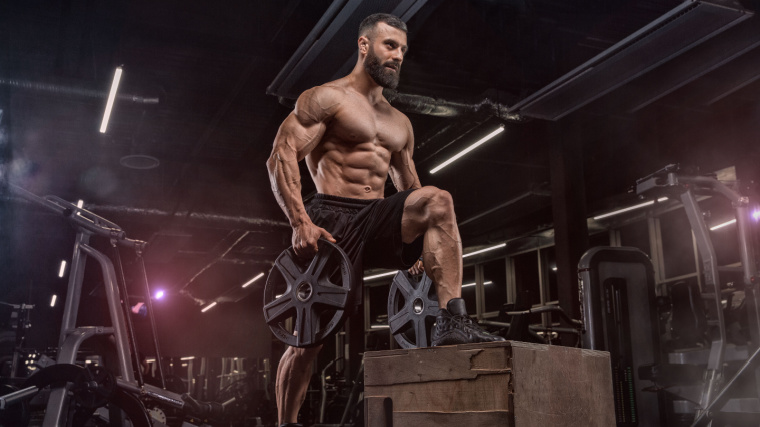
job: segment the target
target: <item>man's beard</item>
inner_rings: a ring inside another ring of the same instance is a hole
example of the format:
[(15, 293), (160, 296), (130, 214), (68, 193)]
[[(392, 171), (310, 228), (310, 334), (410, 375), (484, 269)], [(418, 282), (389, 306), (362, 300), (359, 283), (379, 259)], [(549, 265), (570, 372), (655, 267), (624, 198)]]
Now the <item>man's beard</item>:
[[(389, 61), (383, 64), (380, 63), (379, 57), (375, 55), (373, 48), (370, 45), (370, 48), (364, 62), (365, 69), (375, 82), (382, 87), (392, 89), (396, 89), (399, 83), (400, 71), (400, 64), (393, 61)], [(386, 65), (396, 67), (396, 72), (386, 68)]]

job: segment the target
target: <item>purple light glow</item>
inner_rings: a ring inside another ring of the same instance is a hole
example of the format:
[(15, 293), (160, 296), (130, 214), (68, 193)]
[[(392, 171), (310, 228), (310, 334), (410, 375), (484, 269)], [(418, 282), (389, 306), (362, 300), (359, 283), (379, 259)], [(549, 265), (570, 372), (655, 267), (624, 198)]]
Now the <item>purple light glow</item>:
[(752, 218), (756, 221), (760, 220), (760, 209), (757, 209), (752, 212)]
[(155, 299), (160, 299), (164, 297), (164, 291), (162, 290), (160, 290), (156, 292), (154, 296)]

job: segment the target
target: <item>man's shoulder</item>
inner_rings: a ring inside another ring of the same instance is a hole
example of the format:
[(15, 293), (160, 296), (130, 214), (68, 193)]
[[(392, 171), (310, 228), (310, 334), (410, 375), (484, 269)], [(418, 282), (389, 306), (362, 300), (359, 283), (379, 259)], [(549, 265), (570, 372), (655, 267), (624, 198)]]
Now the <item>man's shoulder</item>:
[(346, 96), (344, 89), (329, 84), (325, 84), (311, 88), (305, 91), (299, 96), (294, 109), (296, 116), (323, 119), (336, 113)]
[(347, 85), (341, 79), (333, 81), (317, 86), (313, 87), (303, 92), (302, 97), (306, 96), (311, 98), (315, 97), (321, 100), (322, 99), (339, 100), (346, 97), (349, 91)]

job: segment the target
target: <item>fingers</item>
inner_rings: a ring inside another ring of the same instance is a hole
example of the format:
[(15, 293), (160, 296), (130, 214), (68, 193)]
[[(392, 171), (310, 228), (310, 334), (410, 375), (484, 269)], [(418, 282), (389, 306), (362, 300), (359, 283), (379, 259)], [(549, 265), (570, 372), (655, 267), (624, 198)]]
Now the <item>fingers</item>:
[(322, 228), (320, 228), (321, 232), (321, 237), (325, 238), (326, 239), (332, 243), (337, 243), (337, 240), (326, 230)]
[(424, 266), (421, 260), (419, 260), (408, 270), (410, 274), (415, 275), (416, 275), (420, 274), (424, 272)]
[(312, 224), (311, 225), (299, 227), (294, 230), (292, 241), (294, 251), (296, 255), (302, 258), (306, 258), (313, 257), (318, 251), (318, 241), (320, 237), (324, 238), (333, 243), (337, 243), (336, 239), (325, 229)]

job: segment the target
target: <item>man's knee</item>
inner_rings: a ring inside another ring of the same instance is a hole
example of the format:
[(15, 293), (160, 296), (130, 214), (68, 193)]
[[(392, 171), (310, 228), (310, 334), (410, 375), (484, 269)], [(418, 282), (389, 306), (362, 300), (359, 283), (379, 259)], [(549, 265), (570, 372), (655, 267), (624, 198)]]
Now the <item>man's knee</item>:
[(432, 225), (455, 221), (454, 205), (452, 195), (448, 192), (435, 187), (430, 186), (422, 188), (420, 191), (425, 190), (426, 193), (425, 214), (428, 224)]

